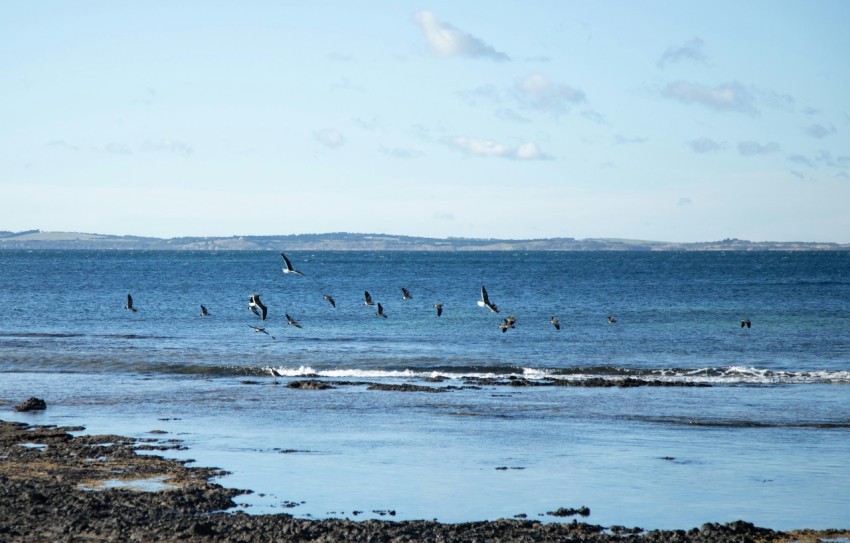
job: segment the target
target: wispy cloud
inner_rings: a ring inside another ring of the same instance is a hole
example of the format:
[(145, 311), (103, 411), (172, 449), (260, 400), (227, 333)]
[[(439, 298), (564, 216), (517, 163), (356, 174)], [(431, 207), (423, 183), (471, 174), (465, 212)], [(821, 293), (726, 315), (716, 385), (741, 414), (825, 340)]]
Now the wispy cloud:
[(789, 161), (805, 165), (811, 168), (816, 168), (817, 164), (812, 160), (804, 155), (798, 154), (792, 154), (787, 157)]
[(833, 125), (826, 127), (820, 124), (813, 124), (806, 128), (806, 133), (810, 136), (815, 138), (820, 139), (824, 138), (835, 133), (837, 131)]
[(104, 149), (107, 153), (119, 155), (127, 155), (132, 154), (132, 149), (129, 145), (121, 143), (115, 142), (111, 142), (106, 145)]
[(725, 148), (725, 144), (706, 137), (701, 137), (687, 142), (688, 145), (694, 152), (702, 154), (717, 152)]
[(143, 144), (143, 148), (151, 151), (168, 152), (187, 157), (195, 152), (191, 146), (183, 142), (166, 138), (164, 138), (158, 141), (147, 141)]
[(638, 144), (646, 143), (648, 141), (648, 138), (642, 137), (627, 137), (623, 135), (619, 134), (615, 134), (615, 144), (619, 145)]
[(739, 153), (744, 156), (750, 156), (771, 154), (780, 151), (780, 147), (778, 143), (774, 142), (770, 142), (766, 144), (761, 144), (754, 141), (743, 141), (738, 143), (737, 148)]
[(524, 143), (514, 146), (505, 144), (490, 140), (483, 140), (460, 136), (446, 142), (452, 147), (463, 152), (468, 156), (487, 157), (496, 157), (522, 161), (529, 160), (545, 160), (550, 159), (535, 143), (529, 142)]
[(571, 106), (585, 102), (585, 95), (583, 91), (565, 84), (556, 82), (540, 74), (533, 75), (517, 81), (514, 88), (515, 95), (520, 104), (528, 108), (556, 115), (568, 112)]
[(739, 112), (754, 115), (758, 115), (753, 94), (741, 84), (737, 82), (726, 83), (713, 87), (691, 82), (677, 81), (668, 84), (662, 91), (663, 96), (674, 99), (686, 104), (698, 104), (719, 111)]
[(669, 64), (684, 61), (692, 61), (704, 63), (708, 60), (703, 50), (705, 43), (701, 38), (696, 37), (679, 46), (672, 46), (667, 48), (657, 62), (657, 66), (662, 68)]
[(331, 129), (322, 129), (314, 132), (313, 134), (316, 140), (320, 143), (331, 149), (336, 149), (345, 144), (345, 139), (338, 131)]
[(691, 206), (693, 203), (692, 199), (688, 197), (680, 197), (678, 201), (678, 206)]
[(486, 58), (500, 62), (511, 60), (508, 55), (495, 49), (478, 38), (461, 30), (446, 22), (439, 21), (431, 11), (424, 10), (416, 13), (414, 17), (419, 26), (432, 53), (439, 57), (446, 58), (460, 56), (479, 58)]
[(51, 147), (60, 148), (68, 150), (79, 151), (79, 148), (66, 142), (65, 140), (53, 140), (46, 143), (46, 146)]

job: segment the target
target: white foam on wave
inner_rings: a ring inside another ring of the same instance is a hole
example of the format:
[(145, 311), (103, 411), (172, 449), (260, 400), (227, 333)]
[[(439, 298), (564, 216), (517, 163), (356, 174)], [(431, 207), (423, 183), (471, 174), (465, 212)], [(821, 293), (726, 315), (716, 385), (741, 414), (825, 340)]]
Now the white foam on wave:
[(628, 370), (618, 374), (597, 373), (592, 371), (560, 374), (555, 370), (523, 367), (512, 373), (502, 373), (474, 371), (458, 371), (432, 370), (416, 371), (411, 369), (391, 370), (356, 368), (338, 368), (317, 370), (309, 366), (300, 366), (296, 368), (279, 367), (274, 369), (277, 374), (284, 377), (299, 377), (314, 376), (341, 379), (450, 379), (454, 380), (471, 379), (499, 379), (522, 378), (532, 380), (554, 379), (568, 381), (579, 381), (593, 379), (617, 380), (626, 377), (641, 380), (654, 380), (703, 384), (731, 385), (740, 384), (850, 384), (850, 371), (840, 371), (822, 370), (791, 372), (741, 366), (734, 366), (723, 368), (700, 368), (687, 370), (659, 369), (648, 374), (643, 372), (639, 375), (629, 375)]

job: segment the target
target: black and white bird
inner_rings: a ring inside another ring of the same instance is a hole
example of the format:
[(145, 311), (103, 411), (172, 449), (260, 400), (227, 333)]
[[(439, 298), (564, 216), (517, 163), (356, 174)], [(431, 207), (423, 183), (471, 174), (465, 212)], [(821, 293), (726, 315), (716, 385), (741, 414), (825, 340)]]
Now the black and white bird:
[(550, 320), (551, 324), (555, 327), (556, 330), (560, 330), (560, 324), (558, 319), (556, 316), (552, 316)]
[(482, 284), (481, 291), (481, 300), (477, 301), (478, 306), (483, 307), (487, 307), (491, 312), (496, 313), (500, 313), (496, 305), (490, 301), (486, 289)]
[(201, 316), (204, 317), (208, 316), (211, 314), (207, 311), (209, 310), (202, 304), (200, 305), (201, 311)]
[(617, 319), (613, 316), (609, 315), (607, 318), (607, 322), (610, 324), (615, 324), (617, 323)]
[(285, 267), (281, 269), (283, 273), (289, 273), (294, 274), (299, 276), (303, 276), (304, 274), (298, 270), (294, 269), (289, 259), (285, 255), (284, 253), (280, 253), (284, 261)]
[(270, 374), (274, 377), (282, 377), (285, 375), (274, 368), (268, 367)]
[(335, 302), (335, 301), (332, 296), (331, 296), (327, 294), (323, 294), (323, 299), (329, 303), (335, 308), (336, 307)]
[(293, 318), (289, 315), (285, 314), (286, 319), (288, 324), (294, 327), (298, 328), (302, 328), (300, 324)]
[(377, 305), (377, 310), (376, 315), (383, 318), (387, 318), (387, 315), (383, 312), (383, 308), (381, 304), (379, 302)]
[(371, 306), (369, 305), (374, 305), (370, 294), (368, 291), (364, 291), (364, 305)]
[(260, 327), (249, 325), (247, 326), (251, 327), (256, 333), (262, 333), (268, 335), (273, 339), (277, 339), (275, 337), (268, 333), (264, 327)]
[(132, 312), (136, 312), (137, 310), (134, 306), (132, 297), (129, 293), (127, 296), (127, 301), (125, 307), (125, 309), (130, 311)]
[(259, 294), (252, 294), (249, 298), (249, 309), (256, 315), (265, 321), (267, 316), (267, 307), (262, 303), (260, 299)]
[(402, 294), (402, 298), (403, 300), (407, 300), (412, 299), (412, 296), (407, 288), (401, 287)]
[(507, 332), (508, 329), (516, 327), (515, 326), (516, 319), (512, 315), (502, 320), (498, 326), (503, 333)]
[(747, 327), (745, 328), (751, 328), (751, 323), (750, 319), (742, 319), (741, 322), (741, 328)]
[(437, 303), (433, 305), (436, 309), (436, 313), (437, 317), (440, 317), (442, 315), (443, 309), (443, 304), (439, 303)]

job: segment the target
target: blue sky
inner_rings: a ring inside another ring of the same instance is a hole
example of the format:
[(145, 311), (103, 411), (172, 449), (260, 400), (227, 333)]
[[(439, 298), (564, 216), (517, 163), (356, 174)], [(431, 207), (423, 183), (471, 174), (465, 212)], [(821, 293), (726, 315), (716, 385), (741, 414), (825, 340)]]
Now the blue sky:
[(487, 2), (0, 2), (0, 230), (42, 229), (153, 236), (373, 232), (442, 237), (609, 237), (678, 241), (705, 241), (733, 237), (755, 240), (850, 241), (850, 1), (772, 1), (689, 2), (619, 1)]

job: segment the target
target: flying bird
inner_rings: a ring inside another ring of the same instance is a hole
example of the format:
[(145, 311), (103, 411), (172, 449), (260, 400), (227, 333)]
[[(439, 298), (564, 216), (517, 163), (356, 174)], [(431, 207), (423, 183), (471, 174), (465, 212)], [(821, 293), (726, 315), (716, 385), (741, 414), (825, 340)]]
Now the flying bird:
[(273, 377), (282, 377), (285, 375), (281, 372), (280, 372), (273, 368), (270, 367), (268, 368), (270, 373)]
[(335, 302), (332, 296), (331, 296), (327, 294), (323, 294), (323, 299), (327, 301), (329, 303), (335, 308)]
[(745, 328), (751, 328), (751, 321), (748, 319), (742, 319), (741, 322), (741, 328), (747, 327)]
[(137, 310), (134, 306), (132, 297), (129, 293), (127, 296), (127, 301), (125, 307), (125, 309), (130, 311), (132, 312), (136, 312)]
[(297, 328), (302, 328), (300, 324), (293, 318), (289, 315), (285, 314), (288, 324)]
[(251, 327), (257, 333), (262, 333), (268, 335), (273, 339), (277, 339), (275, 337), (268, 333), (264, 327), (260, 327), (249, 325), (247, 326)]
[(280, 253), (284, 261), (285, 266), (286, 267), (282, 268), (283, 273), (291, 273), (296, 275), (303, 276), (304, 274), (298, 270), (294, 269), (289, 259), (285, 255), (284, 253)]
[(500, 313), (496, 305), (490, 301), (486, 289), (482, 284), (481, 291), (481, 299), (476, 303), (481, 307), (487, 307), (491, 312), (496, 313)]
[(437, 318), (438, 316), (439, 318), (442, 314), (442, 308), (443, 304), (439, 303), (437, 303), (433, 305), (436, 309)]
[(617, 323), (617, 319), (613, 316), (610, 316), (610, 314), (607, 318), (607, 322), (610, 324), (615, 324)]
[(412, 299), (412, 296), (407, 288), (401, 287), (402, 294), (402, 298), (403, 300), (407, 300)]
[(377, 305), (377, 310), (376, 315), (383, 318), (387, 318), (387, 315), (383, 312), (383, 308), (381, 304), (379, 302)]
[(364, 291), (364, 305), (374, 305), (371, 296), (368, 291)]
[(556, 316), (552, 316), (550, 320), (551, 324), (555, 327), (556, 330), (560, 330), (560, 324), (558, 319)]
[(262, 303), (260, 299), (259, 294), (252, 294), (249, 298), (249, 309), (256, 315), (265, 321), (267, 316), (267, 307)]
[(500, 322), (498, 326), (500, 330), (504, 333), (510, 328), (514, 328), (514, 327), (513, 323), (509, 320), (511, 318), (506, 318), (501, 322)]
[(201, 316), (204, 317), (208, 316), (210, 315), (206, 307), (202, 304), (200, 305), (201, 309)]

